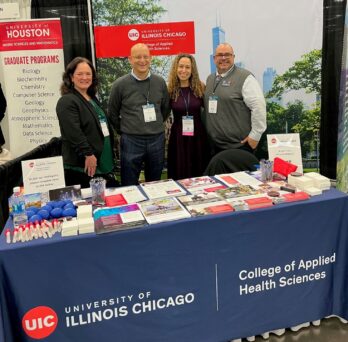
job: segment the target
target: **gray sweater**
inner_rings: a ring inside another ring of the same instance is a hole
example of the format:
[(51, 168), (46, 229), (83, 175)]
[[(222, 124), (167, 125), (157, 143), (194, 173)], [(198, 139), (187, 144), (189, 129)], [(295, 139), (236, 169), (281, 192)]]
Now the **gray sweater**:
[[(135, 79), (130, 73), (117, 79), (114, 83), (111, 90), (108, 106), (108, 117), (112, 125), (118, 134), (124, 133), (138, 135), (149, 135), (158, 134), (164, 131), (164, 126), (163, 122), (168, 118), (170, 112), (169, 97), (168, 91), (164, 79), (157, 75), (153, 74), (148, 78), (140, 81)], [(156, 117), (156, 121), (149, 122), (145, 122), (142, 106), (147, 104), (147, 101), (155, 106)]]
[[(221, 149), (238, 148), (243, 144), (239, 143), (248, 135), (251, 129), (251, 112), (244, 102), (242, 94), (242, 88), (245, 80), (251, 73), (244, 69), (239, 68), (235, 66), (226, 76), (224, 76), (216, 87), (216, 74), (211, 74), (207, 79), (207, 83), (205, 93), (205, 120), (207, 132), (216, 146)], [(218, 96), (217, 109), (217, 114), (209, 113), (209, 97), (213, 95)]]

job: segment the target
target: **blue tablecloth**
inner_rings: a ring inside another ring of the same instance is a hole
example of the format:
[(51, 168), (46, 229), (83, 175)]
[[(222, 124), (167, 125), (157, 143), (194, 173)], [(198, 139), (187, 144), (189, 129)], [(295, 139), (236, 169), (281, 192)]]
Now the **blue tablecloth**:
[[(55, 327), (44, 341), (125, 342), (171, 342), (199, 341), (214, 342), (253, 335), (318, 319), (334, 314), (348, 319), (348, 196), (336, 190), (329, 190), (322, 195), (303, 202), (280, 204), (272, 208), (195, 218), (154, 225), (131, 230), (97, 236), (93, 234), (69, 238), (55, 237), (49, 240), (36, 240), (28, 243), (6, 244), (4, 234), (0, 238), (0, 341), (10, 342), (32, 341), (29, 335)], [(42, 307), (52, 311), (40, 311)]]

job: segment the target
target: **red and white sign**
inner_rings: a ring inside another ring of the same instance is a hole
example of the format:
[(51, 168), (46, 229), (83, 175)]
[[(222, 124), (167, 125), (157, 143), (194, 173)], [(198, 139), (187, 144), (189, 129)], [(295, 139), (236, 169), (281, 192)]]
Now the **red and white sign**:
[(137, 43), (143, 43), (148, 45), (152, 55), (174, 55), (180, 53), (188, 53), (195, 54), (195, 48), (194, 22), (176, 22), (174, 23), (164, 23), (146, 24), (115, 26), (98, 26), (94, 28), (96, 47), (96, 54), (97, 58), (121, 57), (125, 57), (129, 56), (131, 47)]
[(24, 316), (22, 320), (22, 326), (26, 334), (30, 337), (34, 339), (42, 339), (47, 337), (52, 334), (55, 330), (58, 323), (58, 319), (57, 315), (55, 311), (49, 307), (45, 306), (40, 306), (32, 309), (27, 312)]
[(0, 51), (36, 50), (47, 49), (63, 49), (63, 44), (61, 34), (61, 26), (59, 20), (48, 21), (46, 20), (34, 20), (32, 21), (17, 21), (0, 23)]
[(14, 158), (22, 155), (38, 146), (47, 142), (52, 138), (60, 136), (59, 124), (55, 110), (56, 103), (60, 96), (59, 89), (64, 69), (64, 58), (60, 19), (39, 20), (15, 21), (0, 23), (0, 64), (4, 73), (2, 85), (7, 101), (7, 116), (9, 131), (9, 148)]

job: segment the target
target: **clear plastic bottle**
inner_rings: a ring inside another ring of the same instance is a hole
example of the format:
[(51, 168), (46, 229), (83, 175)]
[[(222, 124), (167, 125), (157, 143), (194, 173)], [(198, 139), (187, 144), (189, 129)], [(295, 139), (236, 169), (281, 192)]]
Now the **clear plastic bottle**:
[(25, 209), (25, 201), (24, 197), (21, 193), (20, 191), (20, 187), (13, 188), (12, 208), (13, 224), (15, 228), (19, 227), (20, 225), (24, 225), (28, 222), (28, 218)]

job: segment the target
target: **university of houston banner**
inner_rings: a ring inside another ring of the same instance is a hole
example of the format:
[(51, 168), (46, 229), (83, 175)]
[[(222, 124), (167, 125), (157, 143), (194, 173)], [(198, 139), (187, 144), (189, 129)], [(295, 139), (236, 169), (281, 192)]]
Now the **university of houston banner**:
[(0, 62), (3, 69), (4, 77), (3, 87), (7, 101), (7, 109), (9, 125), (9, 146), (12, 153), (15, 157), (19, 156), (48, 141), (53, 137), (61, 135), (55, 110), (56, 102), (60, 96), (59, 89), (64, 68), (63, 46), (60, 19), (44, 20), (35, 20), (4, 22), (0, 23)]

